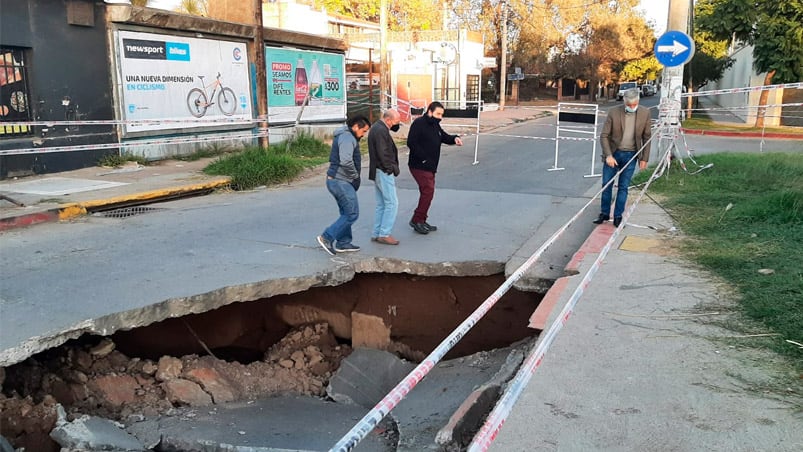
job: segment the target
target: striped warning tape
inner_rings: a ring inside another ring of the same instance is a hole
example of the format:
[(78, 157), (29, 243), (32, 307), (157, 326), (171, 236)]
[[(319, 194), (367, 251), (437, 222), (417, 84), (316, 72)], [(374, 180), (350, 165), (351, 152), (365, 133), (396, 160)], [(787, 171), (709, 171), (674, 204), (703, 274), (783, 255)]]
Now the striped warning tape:
[(725, 94), (729, 94), (777, 89), (803, 89), (803, 82), (796, 82), (794, 83), (771, 85), (756, 86), (737, 88), (716, 90), (702, 91), (690, 93), (682, 93), (681, 97), (692, 97)]
[(623, 216), (623, 221), (610, 238), (555, 320), (543, 335), (535, 349), (528, 356), (486, 420), (468, 448), (468, 452), (486, 451), (495, 439), (513, 407), (532, 377), (536, 370), (541, 364), (545, 354), (553, 342), (558, 333), (566, 323), (573, 312), (574, 307), (595, 275), (607, 254), (612, 247), (631, 214), (641, 200), (652, 181), (656, 179), (669, 159), (663, 157), (637, 198), (630, 206)]
[(63, 146), (39, 147), (5, 150), (0, 150), (0, 155), (9, 155), (79, 151), (112, 149), (170, 144), (197, 143), (209, 142), (225, 140), (242, 140), (263, 137), (269, 134), (265, 132), (260, 133), (234, 134), (211, 136), (181, 137), (136, 141), (93, 144)]
[[(554, 233), (520, 266), (473, 312), (457, 327), (417, 366), (360, 420), (329, 451), (343, 452), (351, 450), (374, 429), (383, 418), (404, 399), (404, 398), (431, 370), (499, 300), (526, 271), (535, 264), (548, 247), (552, 245), (581, 215), (585, 210), (602, 193), (602, 189), (592, 198), (571, 218)], [(634, 155), (633, 159), (637, 158), (644, 148), (649, 144), (650, 140)], [(613, 177), (603, 189), (614, 182)]]

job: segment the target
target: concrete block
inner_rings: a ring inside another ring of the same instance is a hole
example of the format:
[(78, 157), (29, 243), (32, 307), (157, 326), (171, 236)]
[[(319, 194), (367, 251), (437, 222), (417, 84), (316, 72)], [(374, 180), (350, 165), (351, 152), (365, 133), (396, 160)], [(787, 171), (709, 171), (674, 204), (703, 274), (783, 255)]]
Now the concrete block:
[(410, 372), (415, 368), (414, 364), (402, 360), (388, 352), (365, 348), (358, 348), (342, 361), (340, 367), (330, 380), (327, 389), (327, 394), (336, 401), (342, 403), (353, 403), (368, 408), (372, 408), (394, 387)]
[(50, 437), (65, 449), (83, 450), (136, 451), (146, 450), (144, 445), (138, 440), (111, 421), (97, 417), (83, 416), (71, 422), (66, 422), (61, 415), (61, 420), (54, 430), (50, 433)]

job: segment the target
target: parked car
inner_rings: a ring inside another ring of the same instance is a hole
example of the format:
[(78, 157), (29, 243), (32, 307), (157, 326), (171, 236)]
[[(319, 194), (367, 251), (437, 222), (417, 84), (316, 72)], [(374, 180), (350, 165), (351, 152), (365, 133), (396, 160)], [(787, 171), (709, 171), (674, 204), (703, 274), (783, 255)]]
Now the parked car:
[(623, 82), (619, 84), (619, 85), (616, 98), (618, 99), (616, 100), (622, 100), (624, 92), (629, 89), (636, 88), (638, 87), (637, 82)]
[(656, 89), (655, 85), (650, 84), (646, 84), (641, 86), (641, 94), (646, 97), (655, 95), (656, 93)]

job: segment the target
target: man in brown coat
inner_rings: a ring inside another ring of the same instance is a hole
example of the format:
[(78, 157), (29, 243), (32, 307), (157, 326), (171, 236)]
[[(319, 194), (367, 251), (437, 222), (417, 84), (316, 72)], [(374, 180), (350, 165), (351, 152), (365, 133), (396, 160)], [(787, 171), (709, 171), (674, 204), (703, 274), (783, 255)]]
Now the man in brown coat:
[(645, 108), (638, 108), (639, 100), (639, 92), (637, 88), (626, 90), (623, 96), (623, 105), (612, 108), (609, 112), (601, 133), (604, 167), (603, 165), (602, 183), (605, 188), (601, 196), (601, 212), (594, 223), (599, 224), (609, 221), (612, 198), (613, 184), (608, 184), (620, 170), (613, 216), (614, 220), (614, 226), (618, 227), (621, 223), (626, 204), (629, 184), (634, 173), (637, 160), (640, 170), (645, 169), (649, 160), (650, 148), (648, 143), (651, 137), (651, 120), (649, 111)]

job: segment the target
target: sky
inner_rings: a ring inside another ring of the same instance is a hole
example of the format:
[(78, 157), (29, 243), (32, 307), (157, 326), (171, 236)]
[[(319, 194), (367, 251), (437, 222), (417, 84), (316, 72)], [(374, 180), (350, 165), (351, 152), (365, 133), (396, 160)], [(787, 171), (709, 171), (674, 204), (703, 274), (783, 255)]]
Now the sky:
[(645, 16), (648, 20), (652, 20), (654, 23), (656, 31), (656, 35), (662, 35), (666, 28), (668, 18), (669, 0), (641, 0), (638, 8), (645, 12)]
[[(646, 19), (651, 20), (655, 23), (656, 35), (662, 34), (666, 30), (669, 0), (641, 0), (639, 6), (640, 9), (645, 12)], [(175, 9), (180, 4), (180, 0), (151, 0), (150, 6), (156, 8), (161, 8), (171, 10)]]

